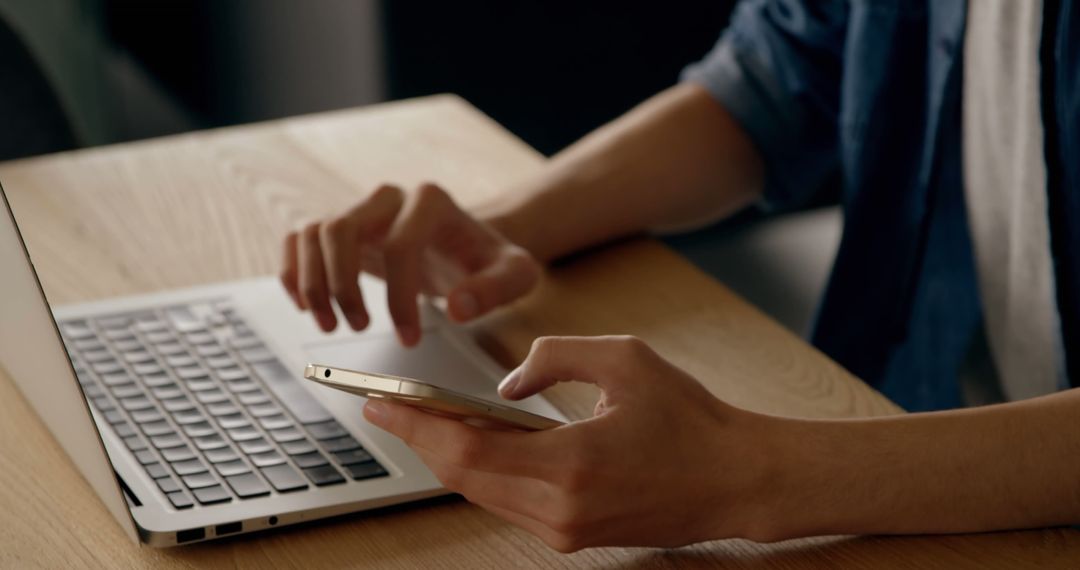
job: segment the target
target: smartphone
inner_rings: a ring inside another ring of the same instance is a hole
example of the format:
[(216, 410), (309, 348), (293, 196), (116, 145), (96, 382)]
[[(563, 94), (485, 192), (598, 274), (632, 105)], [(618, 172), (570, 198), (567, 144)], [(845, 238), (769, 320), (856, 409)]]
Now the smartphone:
[(427, 411), (457, 419), (479, 419), (509, 428), (532, 431), (548, 429), (560, 426), (562, 422), (501, 404), (477, 398), (442, 388), (413, 379), (389, 375), (349, 370), (314, 364), (307, 364), (304, 374), (304, 378), (336, 389), (373, 399), (383, 399), (419, 408)]

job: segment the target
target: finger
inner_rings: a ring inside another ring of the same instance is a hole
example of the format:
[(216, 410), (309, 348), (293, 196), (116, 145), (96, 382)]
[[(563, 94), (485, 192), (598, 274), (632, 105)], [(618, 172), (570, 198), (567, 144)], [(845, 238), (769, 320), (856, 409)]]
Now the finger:
[(382, 185), (366, 199), (340, 217), (323, 224), (320, 230), (320, 240), (330, 293), (338, 303), (351, 328), (362, 331), (368, 324), (369, 318), (358, 281), (363, 264), (363, 249), (366, 241), (378, 241), (385, 234), (400, 210), (403, 199), (402, 191), (395, 186)]
[(542, 432), (515, 432), (500, 430), (488, 430), (468, 425), (461, 421), (431, 414), (409, 406), (369, 400), (364, 408), (364, 416), (368, 421), (400, 438), (410, 446), (427, 451), (442, 461), (461, 468), (498, 474), (543, 477), (552, 475), (559, 455), (554, 441)]
[(296, 232), (289, 232), (284, 239), (282, 269), (280, 275), (281, 282), (286, 291), (296, 306), (302, 310), (306, 309), (301, 300), (298, 289), (298, 274), (297, 245), (298, 237)]
[(432, 185), (425, 185), (419, 189), (412, 203), (390, 231), (384, 249), (388, 302), (389, 310), (402, 343), (407, 346), (415, 345), (420, 340), (420, 321), (417, 299), (422, 283), (422, 255), (438, 225), (449, 199), (441, 189)]
[(298, 259), (300, 268), (299, 273), (299, 286), (300, 296), (304, 303), (312, 312), (320, 328), (327, 332), (331, 331), (336, 327), (337, 321), (330, 303), (319, 237), (319, 224), (315, 223), (309, 225), (304, 229), (299, 237)]
[(610, 396), (619, 390), (623, 383), (634, 378), (639, 372), (634, 368), (652, 353), (648, 346), (635, 337), (621, 336), (600, 336), (596, 337), (544, 337), (536, 339), (525, 361), (500, 383), (499, 390), (501, 396), (508, 399), (521, 399), (537, 393), (561, 381), (576, 381), (596, 384)]
[(467, 277), (458, 284), (448, 297), (449, 315), (460, 323), (484, 314), (495, 308), (510, 302), (530, 291), (538, 281), (540, 273), (537, 263), (522, 249), (516, 246), (508, 246), (495, 260), (491, 265)]

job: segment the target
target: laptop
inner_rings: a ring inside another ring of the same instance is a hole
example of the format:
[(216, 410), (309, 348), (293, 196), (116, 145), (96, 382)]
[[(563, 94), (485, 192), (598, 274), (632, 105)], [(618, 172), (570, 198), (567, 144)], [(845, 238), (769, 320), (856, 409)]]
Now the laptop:
[[(214, 539), (436, 496), (448, 492), (405, 444), (361, 419), (364, 399), (302, 380), (307, 362), (412, 377), (482, 398), (497, 399), (496, 385), (505, 372), (429, 302), (422, 307), (424, 339), (411, 350), (399, 346), (385, 305), (382, 281), (361, 277), (361, 284), (373, 320), (365, 332), (338, 331), (328, 335), (319, 331), (308, 314), (297, 311), (273, 277), (50, 308), (4, 191), (0, 188), (4, 211), (0, 213), (0, 364), (131, 539), (157, 548)], [(540, 396), (512, 404), (530, 412), (565, 421), (565, 417)]]

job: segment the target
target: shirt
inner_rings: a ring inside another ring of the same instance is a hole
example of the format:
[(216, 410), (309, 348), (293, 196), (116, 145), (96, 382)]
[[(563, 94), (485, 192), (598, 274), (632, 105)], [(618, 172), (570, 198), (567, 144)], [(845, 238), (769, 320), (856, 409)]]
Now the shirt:
[[(796, 208), (811, 201), (830, 181), (839, 180), (845, 224), (836, 259), (810, 340), (828, 355), (910, 411), (941, 409), (963, 404), (957, 374), (982, 319), (975, 266), (963, 194), (960, 103), (966, 3), (961, 0), (746, 0), (737, 7), (729, 28), (706, 58), (684, 70), (684, 79), (702, 84), (737, 120), (760, 151), (767, 165), (764, 203), (773, 208)], [(1047, 187), (1058, 306), (1070, 380), (1077, 381), (1080, 311), (1076, 302), (1080, 257), (1080, 161), (1062, 160), (1080, 151), (1080, 25), (1072, 0), (1064, 0), (1042, 47), (1053, 74), (1043, 78), (1043, 111), (1046, 128)]]

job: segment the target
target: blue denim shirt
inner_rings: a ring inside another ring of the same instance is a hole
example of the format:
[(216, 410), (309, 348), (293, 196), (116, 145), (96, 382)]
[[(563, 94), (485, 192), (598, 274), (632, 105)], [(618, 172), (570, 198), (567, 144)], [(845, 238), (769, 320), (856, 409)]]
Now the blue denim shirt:
[[(731, 112), (757, 146), (768, 166), (764, 203), (775, 208), (796, 208), (810, 201), (828, 182), (840, 179), (845, 223), (835, 264), (820, 308), (811, 340), (826, 353), (905, 408), (914, 411), (962, 406), (958, 373), (982, 316), (963, 196), (960, 112), (965, 6), (964, 0), (743, 0), (733, 15), (730, 27), (706, 58), (684, 70), (684, 80), (699, 82)], [(1080, 312), (1074, 299), (1080, 291), (1080, 161), (1063, 160), (1080, 150), (1080, 32), (1070, 0), (1065, 0), (1048, 39), (1055, 81), (1044, 83), (1044, 118), (1061, 129), (1048, 129), (1048, 157), (1052, 232), (1062, 331), (1073, 382), (1077, 379)]]

